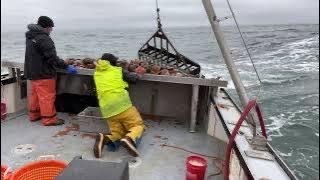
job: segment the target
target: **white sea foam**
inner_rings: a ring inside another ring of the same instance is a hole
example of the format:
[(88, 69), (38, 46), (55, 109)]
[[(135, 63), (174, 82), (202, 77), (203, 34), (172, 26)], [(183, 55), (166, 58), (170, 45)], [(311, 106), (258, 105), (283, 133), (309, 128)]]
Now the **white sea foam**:
[(292, 151), (288, 153), (285, 153), (278, 151), (279, 155), (281, 155), (283, 157), (291, 157), (292, 155)]

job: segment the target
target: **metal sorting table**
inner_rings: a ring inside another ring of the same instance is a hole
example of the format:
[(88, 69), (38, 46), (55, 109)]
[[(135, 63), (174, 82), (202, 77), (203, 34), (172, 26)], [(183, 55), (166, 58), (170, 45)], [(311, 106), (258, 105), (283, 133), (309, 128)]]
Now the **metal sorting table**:
[[(190, 124), (190, 132), (195, 132), (197, 119), (201, 120), (206, 118), (210, 96), (216, 94), (218, 87), (226, 87), (228, 82), (215, 79), (211, 79), (187, 77), (166, 76), (149, 74), (145, 74), (137, 84), (130, 85), (129, 92), (134, 105), (143, 113), (162, 116), (171, 117), (181, 120), (189, 120)], [(68, 75), (65, 70), (58, 70), (57, 94), (61, 94), (66, 93), (84, 95), (91, 95), (95, 96), (95, 89), (93, 79), (94, 69), (78, 69), (78, 73), (75, 75)], [(7, 67), (13, 71), (18, 72), (23, 69), (24, 63), (4, 61), (2, 63), (2, 67)], [(19, 75), (17, 75), (17, 79), (19, 79)]]

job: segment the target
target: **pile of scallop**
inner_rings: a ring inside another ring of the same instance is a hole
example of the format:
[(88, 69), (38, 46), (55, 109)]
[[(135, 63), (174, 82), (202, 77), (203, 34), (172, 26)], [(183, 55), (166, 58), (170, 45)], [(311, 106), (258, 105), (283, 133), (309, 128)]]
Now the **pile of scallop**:
[[(177, 69), (171, 66), (163, 66), (152, 64), (148, 62), (142, 60), (134, 59), (136, 60), (132, 60), (129, 62), (125, 60), (119, 60), (117, 65), (130, 72), (143, 73), (159, 75), (176, 76), (180, 77), (187, 76), (189, 76), (187, 74), (179, 72)], [(95, 69), (95, 65), (96, 59), (89, 58), (79, 59), (73, 58), (69, 58), (65, 60), (66, 64), (71, 65), (73, 65), (79, 68), (94, 69)]]
[(72, 65), (79, 68), (94, 69), (95, 69), (95, 64), (93, 63), (97, 60), (96, 59), (88, 58), (81, 59), (73, 58), (67, 58), (69, 59), (65, 59), (65, 63), (69, 65)]
[(159, 75), (176, 76), (183, 76), (185, 75), (177, 71), (178, 70), (173, 67), (169, 66), (163, 66), (152, 64), (148, 62), (141, 60), (135, 59), (137, 60), (132, 60), (129, 62), (125, 60), (122, 60), (118, 62), (118, 66), (122, 67), (124, 69), (129, 71), (130, 72), (143, 73)]

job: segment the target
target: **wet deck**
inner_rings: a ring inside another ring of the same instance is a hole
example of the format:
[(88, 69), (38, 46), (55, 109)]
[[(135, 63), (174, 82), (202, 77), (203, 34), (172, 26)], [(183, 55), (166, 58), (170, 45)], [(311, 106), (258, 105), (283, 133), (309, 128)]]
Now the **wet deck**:
[[(1, 163), (12, 167), (17, 168), (44, 155), (55, 155), (56, 159), (60, 159), (69, 162), (77, 155), (82, 155), (83, 159), (94, 160), (92, 149), (94, 142), (94, 134), (80, 132), (75, 118), (61, 112), (59, 116), (67, 121), (64, 126), (56, 127), (43, 127), (40, 122), (31, 123), (27, 119), (27, 115), (23, 114), (13, 119), (4, 120), (1, 124)], [(213, 156), (224, 156), (224, 147), (223, 143), (207, 135), (205, 132), (189, 133), (187, 125), (168, 120), (157, 121), (153, 120), (146, 120), (147, 129), (138, 150), (141, 156), (137, 159), (137, 163), (130, 165), (130, 179), (134, 180), (138, 179), (167, 180), (176, 180), (185, 178), (185, 162), (187, 157), (192, 154), (174, 148), (160, 146), (164, 144), (172, 145), (196, 152)], [(102, 161), (116, 162), (133, 159), (122, 148), (117, 152), (109, 152), (104, 148)], [(216, 172), (219, 170), (213, 164), (213, 160), (208, 158), (207, 176)], [(209, 179), (221, 179), (220, 175)], [(18, 146), (29, 144), (29, 146)]]

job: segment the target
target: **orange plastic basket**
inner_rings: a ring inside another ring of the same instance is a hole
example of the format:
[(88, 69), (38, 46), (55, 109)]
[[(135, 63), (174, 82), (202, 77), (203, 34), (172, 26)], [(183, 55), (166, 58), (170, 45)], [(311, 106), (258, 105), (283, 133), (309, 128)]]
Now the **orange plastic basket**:
[(54, 180), (56, 176), (57, 176), (68, 166), (65, 162), (57, 160), (40, 160), (42, 161), (37, 161), (26, 165), (15, 171), (12, 175), (10, 179), (11, 180)]

